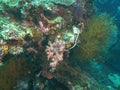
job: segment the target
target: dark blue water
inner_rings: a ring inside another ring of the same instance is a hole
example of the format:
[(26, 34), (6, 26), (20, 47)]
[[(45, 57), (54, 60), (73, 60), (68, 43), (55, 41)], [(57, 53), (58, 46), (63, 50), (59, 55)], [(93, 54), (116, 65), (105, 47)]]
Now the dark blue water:
[(96, 0), (94, 1), (95, 13), (100, 13), (105, 12), (109, 14), (110, 16), (111, 14), (111, 16), (115, 21), (118, 26), (119, 30), (120, 28), (120, 1), (118, 0), (110, 0), (112, 1), (106, 0)]
[[(105, 65), (102, 65), (97, 62), (91, 62), (91, 68), (93, 68), (92, 72), (89, 73), (91, 73), (96, 72), (94, 73), (98, 73), (97, 72), (102, 74), (101, 78), (103, 78), (103, 82), (101, 79), (100, 81), (100, 78), (98, 80), (98, 77), (100, 77), (101, 76), (96, 76), (99, 74), (90, 74), (95, 78), (97, 79), (95, 80), (97, 80), (104, 83), (105, 84), (107, 80), (106, 78), (105, 80), (105, 76), (107, 79), (106, 75), (110, 73), (115, 74), (113, 75), (117, 74), (115, 78), (114, 76), (114, 80), (116, 79), (116, 81), (115, 80), (114, 83), (113, 88), (115, 85), (115, 81), (116, 83), (119, 82), (120, 82), (120, 78), (117, 77), (118, 74), (120, 77), (120, 0), (95, 0), (93, 4), (95, 12), (94, 10), (95, 15), (96, 14), (106, 13), (110, 15), (110, 16), (113, 20), (116, 25), (117, 25), (118, 29), (117, 41), (114, 45), (113, 44), (109, 50), (109, 55), (111, 56), (107, 58), (104, 64)], [(106, 66), (107, 68), (107, 69), (105, 68)], [(88, 70), (86, 71), (91, 71), (89, 70)], [(116, 89), (119, 90), (119, 89), (120, 88)], [(109, 90), (114, 90), (112, 89), (111, 89)], [(104, 71), (103, 69), (104, 67)]]

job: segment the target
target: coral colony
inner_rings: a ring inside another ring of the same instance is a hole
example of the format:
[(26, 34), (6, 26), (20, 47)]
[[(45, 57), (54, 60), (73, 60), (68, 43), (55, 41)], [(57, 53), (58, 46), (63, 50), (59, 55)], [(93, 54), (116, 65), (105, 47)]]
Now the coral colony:
[(40, 28), (38, 29), (40, 29), (42, 33), (47, 34), (48, 34), (48, 33), (50, 29), (49, 27), (44, 27), (43, 23), (40, 21), (39, 22)]
[[(1, 18), (1, 23), (3, 23), (2, 27), (2, 31), (1, 29), (0, 33), (4, 42), (7, 40), (14, 40), (12, 41), (17, 42), (21, 41), (21, 45), (12, 45), (12, 46), (8, 43), (4, 44), (7, 45), (8, 49), (8, 53), (15, 55), (17, 54), (17, 55), (23, 52), (22, 44), (27, 41), (25, 41), (24, 38), (26, 35), (30, 35), (34, 37), (33, 32), (39, 33), (39, 32), (43, 34), (42, 36), (44, 37), (44, 35), (55, 35), (51, 33), (57, 33), (58, 31), (57, 39), (50, 41), (49, 42), (47, 47), (46, 45), (46, 49), (45, 51), (47, 55), (48, 60), (50, 60), (51, 58), (50, 67), (51, 67), (55, 69), (58, 63), (58, 62), (63, 60), (63, 55), (64, 51), (65, 51), (69, 50), (73, 48), (77, 45), (77, 41), (79, 37), (80, 32), (81, 32), (83, 28), (82, 29), (80, 27), (82, 26), (78, 26), (74, 25), (72, 30), (66, 30), (67, 33), (65, 34), (63, 30), (61, 30), (63, 32), (58, 32), (60, 31), (59, 29), (64, 29), (61, 27), (65, 27), (62, 24), (66, 22), (64, 18), (65, 17), (59, 16), (55, 17), (53, 20), (49, 20), (44, 14), (45, 13), (41, 13), (41, 10), (39, 14), (40, 18), (38, 16), (38, 27), (33, 24), (34, 22), (31, 23), (31, 20), (29, 23), (28, 20), (24, 20), (23, 25), (21, 23), (21, 25), (17, 23), (11, 22), (9, 18)], [(54, 3), (59, 4), (57, 3), (68, 6), (72, 4), (74, 1), (75, 0), (67, 1), (68, 2), (62, 1), (54, 1), (50, 0), (48, 4), (48, 6), (44, 6), (48, 8), (45, 9), (51, 8), (51, 10), (54, 6), (55, 5), (51, 2), (56, 2)], [(2, 0), (2, 3), (8, 3), (9, 7), (12, 7), (13, 7), (13, 5), (18, 6), (18, 2), (20, 1), (13, 2), (17, 4), (14, 4), (11, 6), (11, 5), (10, 1), (4, 2)], [(30, 6), (32, 4), (37, 5), (39, 1), (40, 6), (42, 2), (41, 0), (37, 1), (34, 1), (34, 3), (32, 3), (33, 1), (30, 3), (29, 2)], [(35, 49), (31, 48), (26, 49), (31, 52), (31, 51), (35, 51), (36, 53)], [(22, 10), (25, 10), (23, 9), (27, 8), (26, 3), (24, 7)], [(28, 12), (26, 11), (23, 12), (23, 16), (25, 16), (24, 14)], [(33, 30), (35, 26), (37, 31)], [(56, 10), (60, 12), (59, 9), (59, 7), (56, 7), (59, 10)], [(78, 23), (81, 24), (85, 24), (82, 22)], [(50, 3), (52, 4), (50, 7), (49, 4)], [(7, 21), (3, 20), (6, 19), (7, 19)], [(33, 19), (32, 15), (31, 18), (32, 19)], [(54, 36), (53, 40), (55, 38)], [(43, 2), (45, 2), (44, 0)], [(53, 32), (52, 30), (53, 28)], [(81, 31), (79, 30), (81, 29)], [(7, 54), (6, 52), (5, 54)], [(30, 28), (31, 27), (33, 28)]]
[[(120, 79), (118, 74), (107, 74), (110, 80), (105, 82), (111, 82), (108, 84), (114, 84), (112, 88), (110, 85), (104, 85), (100, 82), (90, 77), (89, 73), (84, 72), (80, 68), (90, 61), (93, 63), (90, 63), (96, 65), (100, 64), (96, 61), (103, 61), (107, 58), (110, 58), (107, 56), (109, 50), (117, 41), (118, 29), (116, 25), (115, 25), (113, 21), (107, 13), (94, 14), (94, 10), (92, 6), (94, 0), (35, 0), (0, 0), (0, 81), (1, 82), (0, 86), (0, 90), (120, 90), (120, 83), (117, 83)], [(4, 75), (4, 81), (2, 78)], [(117, 80), (112, 80), (115, 78)], [(85, 66), (87, 69), (90, 70)], [(10, 78), (9, 74), (10, 72)]]
[(52, 43), (50, 42), (48, 43), (48, 47), (47, 45), (45, 52), (46, 50), (48, 60), (52, 59), (51, 60), (50, 65), (52, 68), (53, 69), (55, 69), (58, 63), (63, 60), (63, 54), (65, 50), (65, 41), (59, 40), (54, 40), (56, 41)]

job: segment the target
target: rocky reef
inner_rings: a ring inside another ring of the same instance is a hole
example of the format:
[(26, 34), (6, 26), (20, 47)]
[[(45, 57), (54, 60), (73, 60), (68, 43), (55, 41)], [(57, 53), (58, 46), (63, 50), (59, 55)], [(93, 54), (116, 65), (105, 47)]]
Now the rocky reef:
[[(94, 0), (4, 0), (0, 0), (0, 82), (1, 82), (0, 86), (0, 90), (116, 90), (120, 87), (118, 82), (117, 86), (113, 86), (117, 83), (112, 79), (118, 74), (110, 74), (110, 71), (106, 72), (108, 69), (104, 64), (106, 58), (109, 58), (109, 50), (117, 41), (118, 29), (112, 18), (106, 13), (94, 14), (94, 9), (93, 4)], [(90, 75), (98, 75), (94, 74), (90, 74), (85, 70), (90, 70), (91, 72), (95, 70), (99, 70), (106, 75), (100, 75), (109, 78), (105, 81), (105, 84), (101, 83), (103, 81), (99, 81)], [(104, 72), (102, 72), (101, 68), (105, 68)], [(82, 66), (86, 66), (83, 69)]]

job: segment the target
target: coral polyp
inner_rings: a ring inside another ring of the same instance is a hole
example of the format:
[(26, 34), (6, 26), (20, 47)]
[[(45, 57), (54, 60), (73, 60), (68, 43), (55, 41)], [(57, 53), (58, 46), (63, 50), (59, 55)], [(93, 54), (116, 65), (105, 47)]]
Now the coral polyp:
[(9, 40), (13, 39), (18, 40), (22, 39), (25, 35), (25, 31), (19, 29), (21, 28), (19, 26), (14, 24), (15, 23), (8, 24), (10, 23), (6, 24), (8, 23), (4, 24), (2, 28), (4, 29), (0, 32), (0, 33), (5, 40)]
[(10, 54), (17, 55), (21, 54), (23, 51), (23, 47), (21, 46), (10, 46), (8, 51)]

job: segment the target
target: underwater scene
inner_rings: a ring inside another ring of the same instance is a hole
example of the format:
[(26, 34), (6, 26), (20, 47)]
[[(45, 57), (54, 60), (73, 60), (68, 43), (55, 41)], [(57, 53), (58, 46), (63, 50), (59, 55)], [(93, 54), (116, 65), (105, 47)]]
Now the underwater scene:
[(120, 90), (120, 0), (0, 0), (0, 90)]

